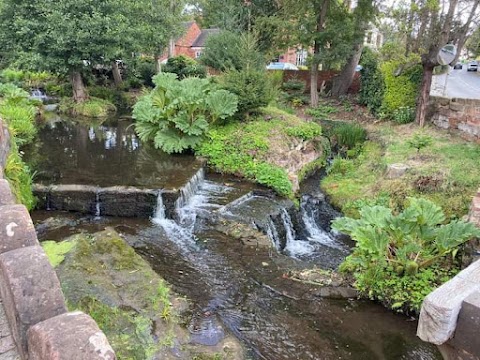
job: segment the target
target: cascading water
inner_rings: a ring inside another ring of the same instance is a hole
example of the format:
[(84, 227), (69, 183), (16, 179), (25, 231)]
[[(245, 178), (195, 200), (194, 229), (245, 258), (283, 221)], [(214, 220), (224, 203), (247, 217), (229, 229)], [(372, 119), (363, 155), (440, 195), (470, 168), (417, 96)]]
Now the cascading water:
[(100, 199), (100, 195), (98, 191), (97, 191), (95, 195), (95, 218), (97, 218), (97, 219), (101, 217), (101, 212)]

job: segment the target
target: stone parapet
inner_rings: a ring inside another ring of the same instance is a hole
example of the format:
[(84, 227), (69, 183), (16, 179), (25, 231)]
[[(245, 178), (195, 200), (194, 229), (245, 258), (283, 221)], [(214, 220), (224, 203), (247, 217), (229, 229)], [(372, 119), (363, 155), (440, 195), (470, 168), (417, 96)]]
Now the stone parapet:
[[(417, 335), (423, 340), (438, 345), (439, 349), (446, 360), (480, 360), (480, 342), (478, 338), (480, 331), (480, 259), (471, 264), (450, 280), (435, 290), (426, 297), (422, 305), (417, 331)], [(468, 218), (469, 221), (480, 227), (480, 189), (472, 202)]]
[(12, 344), (7, 343), (12, 339), (22, 360), (32, 359), (37, 360), (114, 360), (116, 357), (106, 338), (92, 318), (82, 313), (67, 313), (67, 309), (58, 278), (38, 240), (29, 213), (23, 205), (17, 205), (8, 183), (2, 176), (9, 150), (9, 138), (8, 133), (0, 118), (0, 293), (12, 336), (0, 336), (0, 354), (12, 353), (12, 359), (17, 358)]
[(480, 141), (480, 100), (470, 99), (447, 98), (431, 96), (429, 106), (429, 116), (432, 123), (438, 127), (445, 129), (449, 129), (457, 131), (466, 138), (477, 141)]

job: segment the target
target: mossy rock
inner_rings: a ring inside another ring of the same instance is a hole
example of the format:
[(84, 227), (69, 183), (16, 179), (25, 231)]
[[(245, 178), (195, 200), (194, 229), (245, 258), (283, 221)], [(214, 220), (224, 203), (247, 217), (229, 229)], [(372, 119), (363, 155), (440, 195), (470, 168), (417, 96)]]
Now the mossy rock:
[(157, 274), (152, 269), (116, 231), (110, 228), (94, 234), (77, 234), (60, 243), (44, 242), (43, 246), (51, 262), (55, 267), (70, 310), (79, 309), (91, 315), (105, 333), (116, 353), (119, 360), (126, 359), (133, 359), (137, 360), (158, 358), (167, 359), (176, 359), (176, 354), (181, 353), (183, 358), (193, 358), (194, 354), (215, 352), (222, 353), (225, 343), (234, 344), (239, 356), (234, 359), (243, 359), (243, 351), (238, 341), (228, 336), (215, 347), (205, 347), (190, 344), (190, 335), (187, 329), (180, 325), (190, 306), (187, 300), (173, 293), (167, 283)]

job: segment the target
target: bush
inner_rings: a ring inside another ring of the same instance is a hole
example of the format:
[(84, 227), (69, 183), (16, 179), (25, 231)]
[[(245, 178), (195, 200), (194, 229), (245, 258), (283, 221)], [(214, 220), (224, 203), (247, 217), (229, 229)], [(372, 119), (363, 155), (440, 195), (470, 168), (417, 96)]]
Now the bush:
[(125, 81), (126, 87), (131, 88), (139, 89), (143, 86), (154, 87), (153, 80), (152, 80), (156, 73), (156, 66), (154, 58), (136, 58), (127, 63)]
[(204, 50), (199, 60), (203, 64), (212, 68), (223, 72), (233, 70), (250, 70), (254, 69), (259, 70), (265, 68), (265, 61), (264, 57), (258, 50), (256, 37), (251, 34), (240, 34), (227, 31), (223, 31), (218, 34), (210, 36), (206, 41)]
[(363, 67), (361, 71), (361, 85), (359, 93), (359, 103), (366, 106), (373, 114), (377, 114), (382, 105), (385, 91), (385, 85), (383, 76), (380, 70), (378, 56), (373, 51), (366, 47), (363, 51), (360, 63)]
[(261, 107), (265, 107), (273, 100), (275, 92), (272, 90), (272, 86), (269, 78), (265, 70), (247, 70), (239, 71), (233, 70), (224, 75), (220, 81), (222, 88), (231, 92), (238, 96), (238, 114), (243, 115), (248, 115), (255, 112)]
[(91, 97), (105, 100), (113, 104), (118, 108), (124, 109), (128, 109), (130, 105), (130, 102), (124, 91), (118, 89), (104, 86), (93, 86), (88, 88), (88, 92)]
[(395, 110), (405, 107), (410, 108), (416, 108), (416, 100), (422, 76), (422, 69), (420, 65), (411, 66), (407, 68), (407, 66), (404, 61), (395, 60), (383, 63), (381, 69), (385, 82), (385, 93), (380, 111), (384, 113), (386, 117), (391, 118), (393, 117)]
[(399, 124), (405, 124), (413, 122), (415, 119), (415, 108), (409, 107), (401, 107), (393, 111), (393, 121)]
[(136, 130), (142, 141), (153, 141), (156, 148), (159, 148), (168, 153), (178, 153), (195, 147), (202, 141), (210, 123), (224, 120), (235, 113), (237, 109), (237, 97), (226, 90), (219, 90), (209, 79), (187, 78), (179, 81), (176, 74), (164, 73), (154, 76), (154, 82), (156, 86), (152, 92), (142, 97), (134, 107), (133, 116), (136, 121)]
[(353, 273), (356, 281), (355, 285), (364, 295), (377, 300), (398, 311), (418, 312), (424, 296), (447, 279), (446, 275), (455, 268), (453, 261), (462, 244), (471, 239), (480, 236), (480, 231), (471, 223), (456, 221), (445, 224), (445, 216), (441, 208), (432, 202), (424, 199), (409, 198), (409, 206), (396, 216), (389, 208), (382, 206), (367, 206), (360, 210), (360, 219), (340, 218), (333, 221), (332, 228), (349, 235), (356, 241), (355, 249), (341, 266), (341, 270)]
[(169, 58), (166, 64), (162, 70), (164, 72), (177, 74), (178, 78), (181, 80), (187, 77), (194, 77), (205, 78), (207, 73), (206, 72), (206, 68), (202, 65), (198, 64), (195, 60), (182, 55), (170, 58)]
[(319, 119), (324, 120), (328, 118), (330, 114), (334, 114), (338, 112), (338, 110), (336, 107), (326, 104), (319, 104), (317, 107), (313, 108), (309, 108), (305, 110), (305, 113), (310, 116), (314, 117), (315, 119)]

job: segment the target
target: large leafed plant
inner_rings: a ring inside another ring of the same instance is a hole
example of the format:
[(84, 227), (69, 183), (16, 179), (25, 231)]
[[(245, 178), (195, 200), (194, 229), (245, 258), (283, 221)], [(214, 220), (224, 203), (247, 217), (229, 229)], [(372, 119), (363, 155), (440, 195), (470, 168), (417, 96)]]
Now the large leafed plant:
[(237, 110), (238, 101), (236, 96), (228, 91), (219, 89), (209, 79), (187, 78), (179, 81), (176, 74), (168, 73), (162, 73), (153, 78), (155, 88), (148, 94), (139, 99), (133, 110), (133, 116), (136, 121), (136, 131), (142, 141), (153, 141), (155, 147), (169, 153), (179, 153), (197, 146), (203, 139), (209, 125), (232, 116)]
[(342, 269), (355, 275), (357, 289), (371, 297), (382, 301), (393, 308), (418, 311), (424, 296), (446, 279), (454, 268), (454, 259), (461, 245), (474, 237), (480, 237), (480, 231), (471, 223), (460, 221), (445, 222), (445, 216), (441, 208), (432, 202), (424, 199), (410, 198), (408, 207), (395, 216), (389, 208), (382, 206), (366, 206), (360, 212), (360, 219), (355, 219), (346, 217), (337, 219), (332, 224), (333, 229), (349, 235), (357, 242), (352, 254), (342, 265)]

